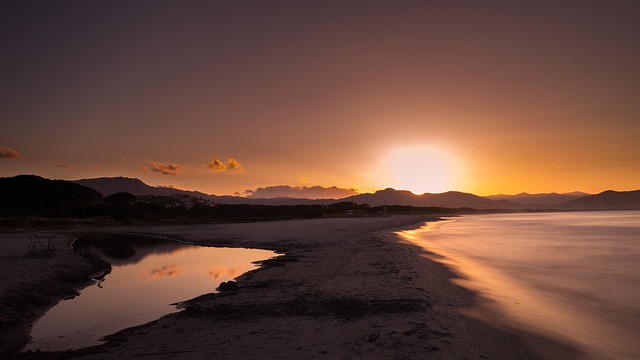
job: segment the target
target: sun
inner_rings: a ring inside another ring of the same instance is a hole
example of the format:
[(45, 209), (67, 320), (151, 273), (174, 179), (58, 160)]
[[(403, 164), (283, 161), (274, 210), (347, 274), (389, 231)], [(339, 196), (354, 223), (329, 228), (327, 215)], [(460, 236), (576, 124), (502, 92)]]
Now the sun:
[(462, 167), (459, 160), (449, 152), (434, 146), (406, 146), (391, 150), (381, 161), (376, 175), (385, 187), (391, 187), (398, 190), (408, 190), (416, 194), (431, 193), (440, 193), (456, 189), (461, 180)]

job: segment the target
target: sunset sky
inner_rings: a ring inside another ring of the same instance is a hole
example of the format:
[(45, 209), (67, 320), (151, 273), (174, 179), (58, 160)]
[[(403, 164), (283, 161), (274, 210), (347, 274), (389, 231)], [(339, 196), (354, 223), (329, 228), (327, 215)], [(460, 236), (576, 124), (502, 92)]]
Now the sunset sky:
[(0, 7), (0, 120), (0, 177), (27, 174), (69, 180), (108, 176), (136, 177), (151, 185), (171, 186), (221, 195), (279, 185), (353, 188), (363, 192), (390, 187), (421, 193), (457, 190), (479, 194), (625, 190), (640, 189), (640, 1), (128, 1), (17, 1), (3, 1)]

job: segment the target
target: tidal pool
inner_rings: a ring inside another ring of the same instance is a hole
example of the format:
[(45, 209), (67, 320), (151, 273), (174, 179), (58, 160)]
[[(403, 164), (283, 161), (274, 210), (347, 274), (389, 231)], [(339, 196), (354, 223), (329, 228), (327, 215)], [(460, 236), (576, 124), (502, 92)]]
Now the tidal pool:
[(102, 337), (129, 327), (146, 323), (169, 313), (179, 311), (175, 304), (215, 290), (221, 282), (230, 280), (257, 267), (256, 262), (276, 256), (275, 252), (255, 249), (206, 247), (185, 244), (163, 238), (124, 234), (93, 235), (77, 239), (74, 243), (74, 250), (84, 257), (99, 257), (112, 264), (112, 272), (96, 283), (82, 290), (79, 296), (59, 303), (34, 324), (31, 335), (32, 340), (23, 350), (57, 351), (80, 348), (99, 344)]

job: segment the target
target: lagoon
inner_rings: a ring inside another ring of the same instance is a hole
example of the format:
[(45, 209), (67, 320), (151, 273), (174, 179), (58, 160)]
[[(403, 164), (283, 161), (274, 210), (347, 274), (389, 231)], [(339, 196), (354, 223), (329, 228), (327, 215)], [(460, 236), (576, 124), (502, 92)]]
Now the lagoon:
[(32, 340), (24, 350), (57, 351), (80, 348), (99, 344), (102, 337), (129, 327), (146, 323), (169, 313), (179, 311), (174, 304), (214, 291), (220, 283), (234, 278), (257, 267), (257, 262), (276, 256), (275, 252), (255, 249), (202, 247), (183, 243), (164, 238), (124, 234), (94, 234), (77, 239), (74, 243), (74, 250), (84, 257), (100, 257), (112, 265), (112, 271), (94, 284), (82, 290), (78, 297), (60, 302), (34, 324), (31, 335)]

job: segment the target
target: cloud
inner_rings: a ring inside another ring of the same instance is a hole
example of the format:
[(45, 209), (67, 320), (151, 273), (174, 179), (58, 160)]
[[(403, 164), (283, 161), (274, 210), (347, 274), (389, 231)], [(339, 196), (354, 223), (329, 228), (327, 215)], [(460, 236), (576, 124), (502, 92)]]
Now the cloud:
[(243, 166), (237, 160), (233, 158), (229, 158), (225, 163), (217, 159), (213, 160), (204, 166), (216, 172), (221, 171), (244, 171)]
[(11, 148), (0, 146), (0, 159), (17, 159), (22, 157), (22, 154), (21, 154), (17, 151)]
[(260, 187), (255, 190), (246, 190), (245, 192), (249, 198), (276, 198), (280, 197), (295, 198), (318, 199), (337, 199), (359, 194), (355, 189), (349, 189), (339, 188), (334, 186), (330, 187), (314, 186), (310, 187), (306, 186), (297, 186), (281, 185), (279, 186)]
[(75, 168), (75, 165), (71, 164), (60, 163), (56, 165), (57, 167), (67, 169), (71, 169)]
[(156, 187), (160, 188), (177, 189), (179, 188), (174, 185), (170, 184), (168, 185), (156, 185)]
[(206, 273), (215, 280), (219, 280), (224, 278), (228, 279), (232, 279), (239, 275), (241, 272), (242, 274), (242, 270), (243, 269), (237, 268), (216, 267)]
[(301, 176), (300, 178), (300, 182), (303, 183), (309, 183), (309, 179), (307, 177)]
[(148, 163), (149, 167), (143, 167), (143, 170), (148, 171), (159, 172), (166, 175), (177, 175), (184, 170), (184, 167), (174, 164), (163, 164), (158, 162), (150, 161)]
[(215, 269), (208, 271), (208, 273), (207, 274), (215, 280), (219, 280), (226, 271), (226, 269), (222, 268), (215, 268)]
[(158, 269), (154, 269), (149, 271), (142, 271), (140, 274), (141, 277), (148, 280), (152, 280), (152, 281), (161, 279), (166, 278), (178, 276), (184, 272), (179, 266), (173, 265), (168, 266), (164, 266)]

